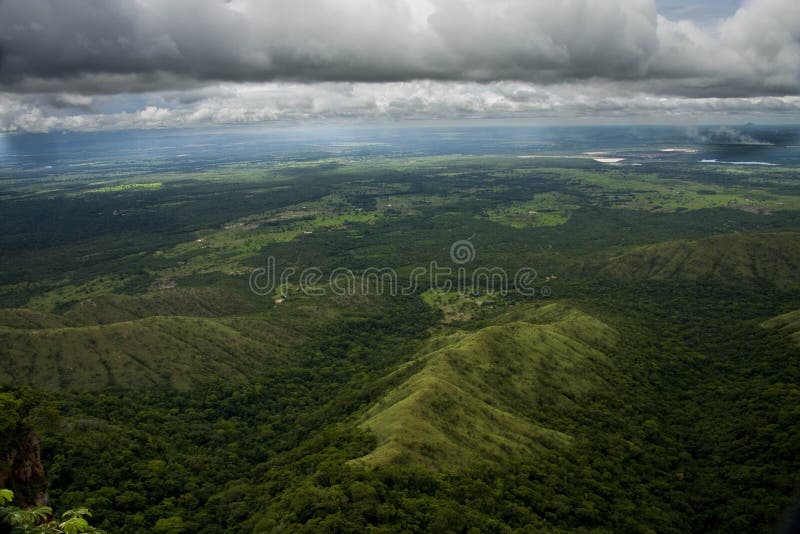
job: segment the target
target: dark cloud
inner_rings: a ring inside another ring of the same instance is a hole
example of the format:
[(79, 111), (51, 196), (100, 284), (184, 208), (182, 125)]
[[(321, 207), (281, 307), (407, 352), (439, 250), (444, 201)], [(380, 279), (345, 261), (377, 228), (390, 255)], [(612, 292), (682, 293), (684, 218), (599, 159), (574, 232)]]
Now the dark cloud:
[[(70, 129), (150, 128), (249, 123), (276, 120), (525, 117), (548, 121), (583, 120), (730, 123), (743, 117), (795, 122), (800, 114), (800, 3), (796, 0), (715, 0), (711, 3), (675, 0), (307, 0), (0, 0), (0, 132)], [(733, 130), (697, 133), (713, 139), (737, 138)]]
[(77, 92), (91, 94), (195, 88), (212, 82), (317, 81), (378, 82), (424, 79), (489, 82), (503, 79), (551, 84), (581, 80), (630, 81), (652, 93), (708, 97), (800, 94), (800, 3), (795, 0), (755, 0), (711, 30), (658, 16), (653, 0), (291, 0), (3, 0), (0, 4), (0, 86), (11, 92)]
[(760, 146), (773, 146), (772, 142), (757, 137), (749, 133), (745, 133), (740, 129), (727, 126), (724, 126), (713, 129), (694, 130), (695, 137), (701, 142), (712, 145)]
[(722, 126), (714, 128), (695, 128), (690, 131), (690, 135), (699, 141), (710, 145), (735, 147), (740, 150), (745, 147), (753, 149), (775, 146), (788, 146), (797, 143), (796, 133), (788, 132), (784, 129), (775, 129), (751, 124), (742, 127)]

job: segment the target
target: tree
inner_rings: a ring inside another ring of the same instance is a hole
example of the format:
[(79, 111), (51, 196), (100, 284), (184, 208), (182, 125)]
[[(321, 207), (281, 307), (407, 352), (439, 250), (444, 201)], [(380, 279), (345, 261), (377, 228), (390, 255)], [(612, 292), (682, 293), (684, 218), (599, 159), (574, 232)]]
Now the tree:
[(73, 510), (68, 510), (61, 514), (61, 521), (53, 520), (53, 510), (47, 506), (40, 506), (24, 509), (10, 505), (14, 497), (13, 491), (6, 489), (0, 489), (0, 524), (4, 525), (13, 534), (105, 534), (103, 531), (90, 526), (86, 518), (92, 515), (86, 507)]

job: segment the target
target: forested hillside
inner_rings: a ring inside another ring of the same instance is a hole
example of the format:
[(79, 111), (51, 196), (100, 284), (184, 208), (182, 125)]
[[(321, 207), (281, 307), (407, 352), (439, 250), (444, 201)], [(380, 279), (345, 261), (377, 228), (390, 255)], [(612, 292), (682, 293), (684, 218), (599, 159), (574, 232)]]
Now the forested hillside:
[[(181, 172), (146, 169), (135, 175), (8, 178), (0, 209), (13, 216), (0, 220), (0, 392), (2, 424), (0, 479), (30, 506), (44, 490), (55, 513), (88, 507), (92, 524), (110, 533), (327, 532), (772, 532), (800, 495), (800, 327), (800, 205), (794, 168), (733, 169), (681, 159), (664, 163), (648, 151), (636, 166), (608, 165), (583, 156), (539, 159), (495, 156), (309, 158)], [(25, 447), (41, 458), (41, 481), (18, 480), (12, 459)], [(337, 270), (367, 284), (334, 286), (328, 277)], [(451, 269), (439, 279), (413, 275), (417, 267)]]

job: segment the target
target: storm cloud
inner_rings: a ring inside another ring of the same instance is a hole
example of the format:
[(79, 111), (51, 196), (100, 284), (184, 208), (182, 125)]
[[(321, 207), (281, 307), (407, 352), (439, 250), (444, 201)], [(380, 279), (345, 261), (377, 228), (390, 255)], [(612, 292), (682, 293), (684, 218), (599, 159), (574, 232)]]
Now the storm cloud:
[(115, 92), (125, 89), (156, 90), (212, 81), (406, 81), (416, 79), (475, 81), (517, 80), (550, 83), (588, 79), (649, 81), (652, 92), (698, 96), (731, 96), (797, 94), (800, 86), (800, 4), (794, 0), (761, 0), (747, 4), (713, 30), (703, 29), (688, 21), (675, 22), (658, 15), (653, 0), (383, 0), (102, 0), (4, 0), (0, 6), (0, 45), (4, 51), (0, 79), (5, 89), (18, 91), (78, 89), (83, 92)]
[[(672, 19), (659, 14), (654, 0), (165, 0), (0, 0), (0, 117), (6, 116), (5, 131), (23, 115), (57, 116), (56, 123), (75, 122), (94, 123), (93, 113), (123, 118), (155, 108), (186, 121), (216, 102), (218, 116), (238, 101), (247, 108), (246, 116), (306, 116), (315, 110), (321, 115), (395, 115), (399, 110), (462, 113), (546, 113), (560, 106), (581, 114), (581, 108), (628, 109), (638, 102), (645, 110), (663, 106), (700, 99), (699, 108), (725, 110), (736, 102), (747, 108), (760, 102), (797, 111), (794, 98), (800, 95), (800, 3), (795, 0), (752, 0), (713, 23), (678, 19), (675, 0), (669, 2)], [(115, 95), (146, 94), (121, 102)], [(331, 101), (342, 107), (329, 110)], [(419, 94), (421, 86), (432, 93)]]

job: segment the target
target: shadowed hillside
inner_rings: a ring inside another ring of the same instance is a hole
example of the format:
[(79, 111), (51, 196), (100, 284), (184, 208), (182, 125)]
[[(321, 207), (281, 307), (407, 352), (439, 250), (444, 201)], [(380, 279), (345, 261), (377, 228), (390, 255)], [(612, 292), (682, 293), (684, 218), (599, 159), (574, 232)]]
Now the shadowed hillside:
[(23, 309), (0, 309), (0, 385), (24, 385), (55, 390), (100, 390), (107, 387), (129, 389), (166, 387), (186, 391), (192, 384), (218, 379), (238, 383), (250, 381), (278, 363), (288, 363), (293, 356), (292, 349), (318, 329), (370, 306), (368, 299), (354, 298), (315, 299), (312, 306), (295, 300), (271, 312), (234, 315), (234, 311), (253, 308), (244, 299), (228, 292), (214, 289), (173, 291), (137, 296), (110, 295), (80, 302), (62, 315)]
[(616, 277), (634, 279), (713, 279), (733, 283), (745, 282), (766, 283), (782, 288), (792, 288), (800, 286), (800, 233), (791, 232), (780, 233), (720, 235), (696, 241), (675, 241), (642, 247), (612, 259), (600, 270), (604, 274)]
[(413, 463), (437, 469), (447, 469), (483, 462), (500, 462), (545, 449), (561, 447), (570, 444), (570, 436), (541, 425), (538, 421), (542, 410), (580, 402), (581, 397), (603, 383), (596, 369), (605, 363), (606, 357), (602, 350), (613, 344), (616, 336), (613, 330), (599, 321), (576, 310), (555, 304), (536, 309), (510, 312), (499, 318), (498, 323), (470, 333), (462, 332), (432, 341), (432, 345), (415, 360), (422, 364), (422, 369), (386, 395), (367, 412), (359, 426), (377, 434), (378, 448), (355, 462), (364, 464)]
[(275, 349), (256, 342), (230, 327), (209, 319), (176, 317), (154, 317), (145, 319), (96, 326), (49, 328), (33, 330), (0, 328), (0, 343), (3, 347), (4, 357), (0, 366), (0, 385), (26, 385), (52, 389), (62, 388), (83, 390), (110, 387), (135, 388), (157, 386), (168, 386), (185, 390), (193, 381), (216, 377), (243, 382), (253, 370), (263, 369), (275, 353)]
[(73, 304), (62, 313), (28, 308), (0, 308), (0, 326), (25, 329), (46, 328), (65, 326), (88, 326), (129, 321), (148, 317), (163, 316), (218, 317), (243, 314), (254, 311), (254, 305), (235, 292), (217, 288), (181, 288), (161, 291), (154, 291), (138, 295), (108, 294), (85, 299)]
[(761, 325), (767, 328), (774, 328), (789, 336), (792, 341), (800, 347), (800, 310), (796, 310), (773, 318), (766, 321)]
[(82, 301), (64, 313), (65, 320), (78, 325), (105, 324), (155, 316), (175, 316), (214, 317), (246, 313), (254, 310), (253, 306), (238, 294), (217, 288), (177, 288), (160, 291), (153, 291), (135, 296), (110, 294), (96, 297)]

